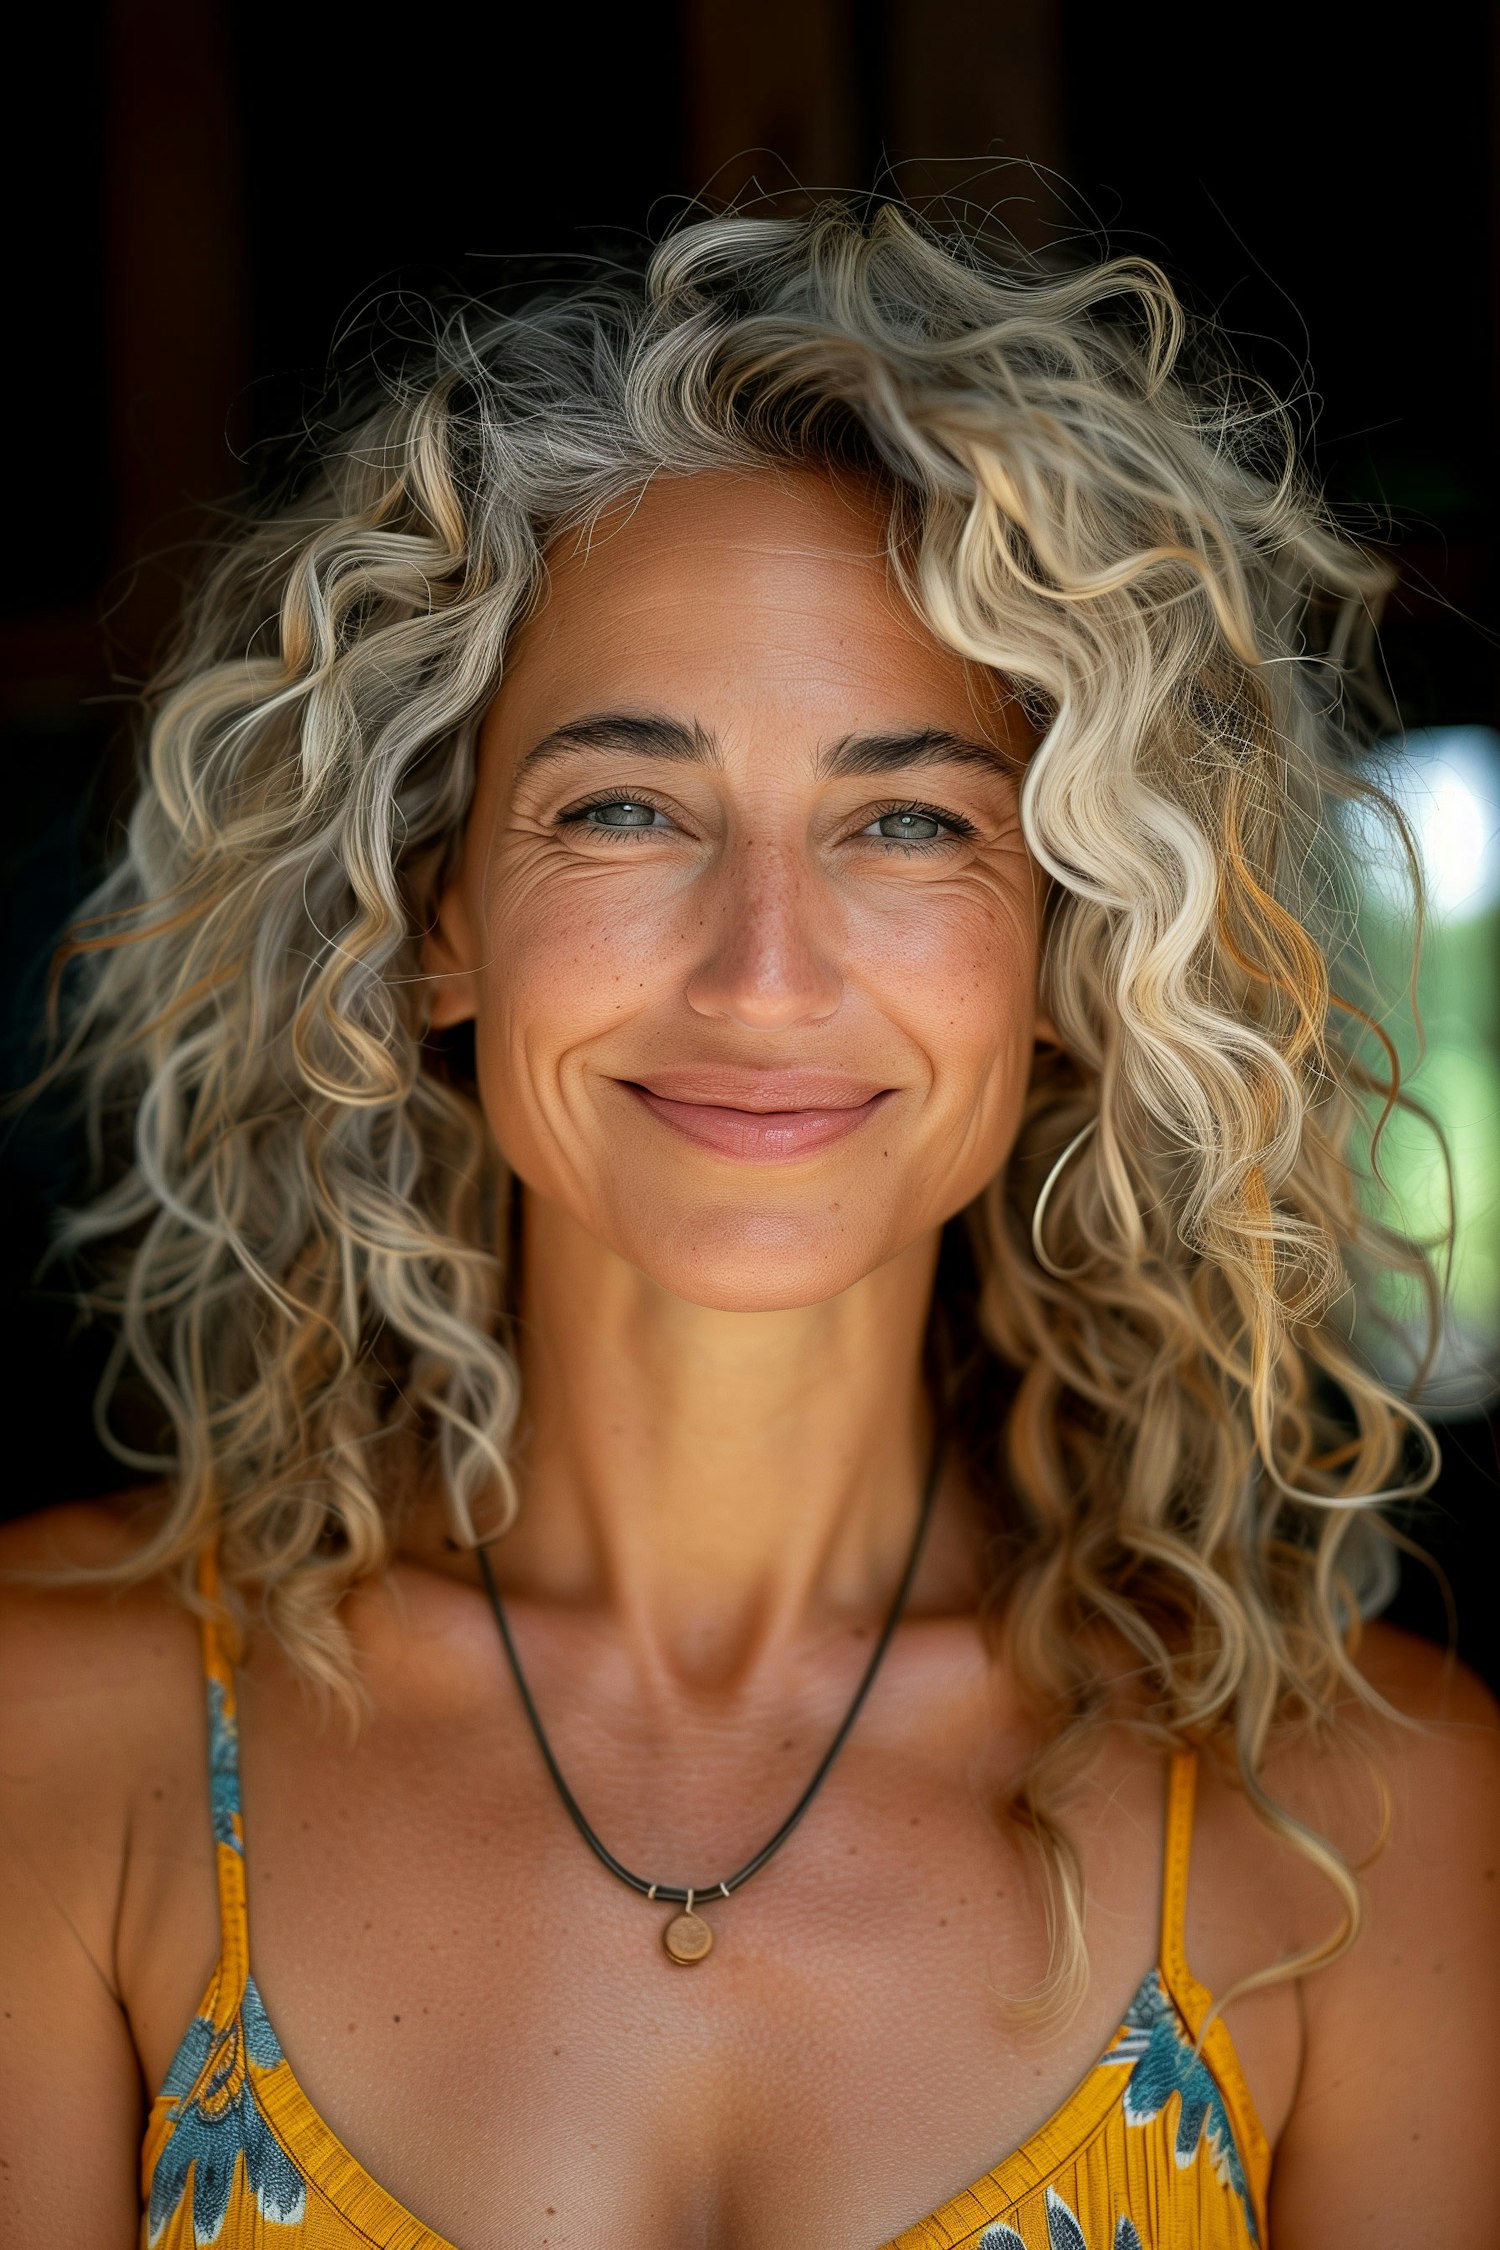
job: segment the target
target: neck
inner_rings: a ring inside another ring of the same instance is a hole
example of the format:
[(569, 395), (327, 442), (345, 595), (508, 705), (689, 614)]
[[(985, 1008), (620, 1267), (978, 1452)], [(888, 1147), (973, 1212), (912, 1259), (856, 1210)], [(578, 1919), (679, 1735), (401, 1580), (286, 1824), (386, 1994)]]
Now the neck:
[(938, 1245), (933, 1235), (826, 1304), (745, 1314), (697, 1306), (670, 1295), (573, 1223), (557, 1206), (527, 1198), (521, 1331), (525, 1425), (518, 1461), (522, 1516), (493, 1554), (498, 1577), (510, 1596), (609, 1612), (644, 1670), (662, 1685), (721, 1691), (738, 1685), (797, 1642), (850, 1622), (873, 1630), (900, 1579), (934, 1439), (921, 1355)]

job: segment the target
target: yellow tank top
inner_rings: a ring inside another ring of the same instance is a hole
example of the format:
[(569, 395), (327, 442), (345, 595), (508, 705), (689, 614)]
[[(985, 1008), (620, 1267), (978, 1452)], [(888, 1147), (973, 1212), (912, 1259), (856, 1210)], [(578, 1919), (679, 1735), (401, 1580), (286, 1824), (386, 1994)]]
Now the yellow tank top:
[[(1270, 2154), (1227, 2028), (1217, 2017), (1198, 2040), (1211, 1997), (1187, 1969), (1183, 1940), (1196, 1760), (1183, 1752), (1170, 1765), (1159, 1954), (1097, 2064), (1047, 2122), (979, 2179), (900, 2234), (885, 2250), (1241, 2250), (1266, 2243), (1265, 2200)], [(210, 1622), (203, 1633), (212, 1814), (221, 1925), (220, 1961), (150, 2111), (142, 2151), (142, 2244), (160, 2250), (455, 2250), (377, 2184), (313, 2109), (275, 2035), (250, 1972), (234, 1676)], [(205, 1567), (205, 1593), (214, 1592), (212, 1567)]]

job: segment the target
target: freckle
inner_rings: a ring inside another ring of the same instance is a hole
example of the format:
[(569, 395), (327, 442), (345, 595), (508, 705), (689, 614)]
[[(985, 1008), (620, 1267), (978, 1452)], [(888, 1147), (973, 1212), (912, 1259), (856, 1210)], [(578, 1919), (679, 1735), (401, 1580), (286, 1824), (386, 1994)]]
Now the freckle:
[(356, 2031), (356, 2025), (354, 2022), (350, 2022), (347, 2026), (347, 2031), (352, 2034)]
[(947, 1917), (939, 1917), (939, 1927), (947, 1927)]
[(561, 2052), (561, 2047), (554, 2047), (553, 2052), (554, 2057), (560, 2056)]
[(787, 1750), (793, 1747), (793, 1741), (791, 1737), (783, 1740), (780, 1746), (782, 1750)]
[(555, 2207), (548, 2206), (545, 2211), (545, 2215), (555, 2215)]
[(399, 2013), (392, 2015), (392, 2021), (398, 2024), (401, 2020)]
[(162, 1788), (158, 1787), (153, 1789), (152, 1794), (154, 1800), (161, 1801), (164, 1796), (164, 1792)]

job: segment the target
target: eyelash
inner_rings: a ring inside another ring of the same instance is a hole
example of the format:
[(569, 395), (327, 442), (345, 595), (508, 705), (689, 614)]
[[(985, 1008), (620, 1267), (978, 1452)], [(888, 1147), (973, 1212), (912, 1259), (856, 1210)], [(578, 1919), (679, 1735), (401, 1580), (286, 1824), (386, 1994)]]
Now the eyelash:
[(979, 833), (975, 824), (964, 816), (921, 801), (907, 800), (883, 805), (871, 810), (865, 825), (869, 826), (887, 817), (905, 815), (935, 820), (950, 833), (946, 836), (918, 842), (904, 842), (899, 838), (878, 839), (890, 848), (908, 852), (941, 849), (950, 844), (971, 839)]
[[(933, 839), (906, 842), (898, 838), (866, 839), (905, 853), (939, 850), (974, 837), (978, 832), (975, 824), (964, 816), (921, 801), (901, 799), (870, 809), (864, 825), (868, 827), (887, 817), (906, 815), (935, 820), (950, 833)], [(589, 815), (610, 805), (634, 804), (660, 813), (663, 809), (648, 792), (606, 791), (555, 816), (557, 826), (586, 826)], [(627, 838), (633, 841), (661, 832), (653, 827), (618, 828), (608, 831), (614, 839)]]
[[(556, 816), (556, 826), (585, 825), (590, 814), (607, 806), (631, 804), (659, 812), (664, 810), (648, 792), (612, 790), (600, 794), (578, 805), (570, 807)], [(659, 832), (654, 828), (617, 828), (609, 832), (616, 838), (626, 837), (634, 840)]]

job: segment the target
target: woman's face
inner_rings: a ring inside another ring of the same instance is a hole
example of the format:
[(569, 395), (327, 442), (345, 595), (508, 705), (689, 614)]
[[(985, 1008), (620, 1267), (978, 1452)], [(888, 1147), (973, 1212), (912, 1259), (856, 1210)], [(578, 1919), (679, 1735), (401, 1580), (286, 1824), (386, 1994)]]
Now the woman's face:
[(888, 579), (880, 504), (864, 489), (805, 471), (663, 479), (580, 544), (569, 539), (550, 555), (550, 594), (519, 636), (482, 730), (476, 791), (461, 862), (425, 951), (439, 1024), (474, 1015), (480, 1098), (501, 1150), (526, 1187), (676, 1296), (704, 1305), (750, 1311), (816, 1303), (844, 1290), (935, 1229), (977, 1193), (1005, 1159), (1019, 1122), (1034, 1042), (1039, 884), (1019, 831), (1017, 770), (1030, 744), (1017, 708), (929, 634)]

